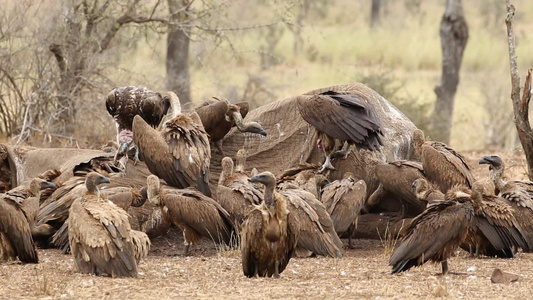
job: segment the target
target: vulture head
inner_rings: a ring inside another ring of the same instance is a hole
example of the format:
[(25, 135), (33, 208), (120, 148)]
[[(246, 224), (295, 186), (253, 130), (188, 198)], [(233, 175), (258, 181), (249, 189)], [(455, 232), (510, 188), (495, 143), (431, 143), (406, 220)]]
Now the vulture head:
[(413, 139), (412, 137), (413, 144), (418, 154), (421, 154), (421, 148), (423, 144), (425, 141), (425, 139), (423, 131), (419, 129), (417, 129), (413, 131)]
[(467, 201), (470, 201), (471, 197), (472, 191), (465, 186), (456, 186), (447, 191), (445, 195), (445, 200), (452, 200), (457, 201), (463, 203)]
[(98, 185), (102, 184), (103, 183), (110, 183), (110, 179), (107, 177), (100, 174), (96, 172), (90, 172), (86, 177), (85, 183), (88, 191), (92, 193), (97, 194), (99, 193)]
[(160, 182), (159, 178), (155, 175), (149, 175), (147, 178), (146, 194), (149, 201), (155, 205), (159, 205), (160, 203)]
[(502, 169), (504, 168), (504, 164), (501, 158), (497, 155), (492, 155), (488, 156), (483, 156), (483, 157), (479, 162), (479, 164), (488, 164), (489, 166), (489, 170), (498, 169)]
[(241, 149), (237, 152), (236, 157), (236, 166), (235, 171), (238, 172), (244, 173), (245, 167), (247, 151), (243, 149)]
[(219, 180), (219, 185), (223, 185), (225, 180), (233, 174), (233, 170), (234, 166), (233, 160), (229, 157), (224, 157), (221, 162), (222, 170)]
[(423, 192), (429, 189), (429, 184), (426, 179), (422, 178), (418, 178), (413, 182), (411, 187), (412, 187), (413, 192), (416, 194)]
[(30, 189), (32, 193), (35, 197), (40, 195), (40, 191), (44, 189), (49, 188), (55, 189), (56, 188), (55, 184), (51, 182), (44, 179), (38, 178), (36, 178), (31, 181), (30, 185)]
[(472, 195), (494, 195), (495, 193), (495, 185), (490, 180), (486, 179), (482, 179), (477, 181), (473, 183), (472, 188)]
[(266, 171), (256, 175), (249, 179), (250, 182), (255, 183), (261, 183), (265, 185), (266, 186), (275, 186), (276, 182), (276, 178), (275, 177), (271, 172), (267, 171)]
[[(242, 116), (240, 112), (237, 107), (237, 110), (231, 112), (231, 114), (235, 123), (241, 132), (247, 132), (259, 134), (263, 136), (267, 136), (267, 133), (258, 122), (251, 122), (245, 123)], [(227, 119), (227, 114), (226, 117)]]

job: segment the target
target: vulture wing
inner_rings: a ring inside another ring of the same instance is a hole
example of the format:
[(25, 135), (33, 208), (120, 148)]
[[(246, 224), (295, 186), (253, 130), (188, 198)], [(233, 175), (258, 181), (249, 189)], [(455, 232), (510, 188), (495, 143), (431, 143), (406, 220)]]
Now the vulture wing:
[[(450, 148), (442, 146), (442, 143), (433, 142), (430, 144), (424, 144), (422, 147), (422, 154), (423, 166), (425, 174), (429, 180), (438, 184), (442, 192), (446, 192), (454, 186), (457, 185), (464, 185), (471, 187), (474, 181), (475, 181), (469, 166), (461, 155), (454, 151), (450, 151)], [(439, 145), (436, 147), (432, 146), (434, 145)]]
[(340, 93), (329, 91), (321, 94), (309, 96), (300, 96), (297, 101), (298, 107), (303, 119), (320, 131), (333, 138), (352, 142), (358, 147), (373, 150), (378, 150), (382, 142), (379, 136), (381, 133), (381, 122), (372, 108), (362, 99), (357, 95), (349, 93)]
[(197, 108), (195, 110), (201, 120), (205, 130), (209, 135), (212, 140), (218, 140), (223, 138), (231, 128), (233, 124), (225, 120), (226, 113), (228, 109), (228, 103), (225, 101), (215, 101), (210, 103), (205, 101), (204, 105)]
[(241, 113), (242, 118), (245, 118), (247, 114), (249, 111), (249, 103), (247, 102), (240, 102), (235, 104), (238, 108), (239, 106), (240, 115)]
[[(21, 208), (21, 204), (15, 202), (4, 194), (5, 195), (0, 195), (0, 232), (4, 234), (7, 239), (11, 244), (11, 248), (13, 249), (13, 254), (19, 258), (23, 263), (37, 263), (38, 259), (29, 224), (23, 211)], [(2, 247), (6, 249), (10, 247)]]
[(504, 198), (514, 202), (518, 205), (532, 210), (533, 212), (533, 182), (529, 181), (521, 181), (515, 180), (517, 181), (509, 181), (500, 192), (501, 196)]

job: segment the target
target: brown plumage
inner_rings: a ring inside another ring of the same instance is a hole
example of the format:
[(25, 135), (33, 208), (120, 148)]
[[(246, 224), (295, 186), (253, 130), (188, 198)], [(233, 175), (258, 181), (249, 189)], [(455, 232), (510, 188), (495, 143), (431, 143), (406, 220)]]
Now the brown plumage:
[(463, 243), (467, 236), (469, 227), (473, 219), (474, 214), (474, 210), (470, 199), (470, 195), (460, 191), (452, 191), (448, 199), (430, 206), (419, 215), (413, 219), (405, 231), (406, 233), (399, 242), (389, 260), (389, 265), (392, 266), (392, 273), (397, 273), (408, 270), (414, 266), (419, 266), (428, 261), (438, 262), (442, 262), (442, 274), (447, 273), (448, 269), (447, 259), (453, 254), (459, 245)]
[[(248, 181), (248, 177), (237, 169), (243, 169), (242, 162), (234, 169), (234, 165), (232, 159), (228, 157), (224, 157), (221, 162), (222, 170), (216, 192), (216, 198), (220, 204), (230, 215), (236, 227), (239, 232), (245, 216), (255, 205), (259, 205), (261, 202), (263, 197), (263, 193)], [(238, 157), (244, 154), (242, 153), (238, 153)]]
[[(332, 169), (330, 161), (339, 145), (343, 146), (343, 151), (337, 153), (346, 157), (349, 152), (348, 144), (353, 144), (358, 148), (362, 148), (372, 150), (379, 150), (382, 143), (380, 138), (381, 130), (381, 123), (373, 108), (367, 103), (363, 96), (352, 93), (345, 93), (339, 92), (327, 91), (322, 93), (314, 95), (308, 95), (299, 97), (297, 103), (299, 111), (303, 119), (318, 130), (323, 135), (317, 143), (322, 143), (322, 149), (326, 157), (326, 161), (320, 171), (324, 171), (327, 168)], [(339, 140), (339, 143), (331, 141), (332, 139)], [(335, 145), (330, 148), (326, 145)]]
[(265, 130), (256, 122), (249, 122), (245, 123), (243, 119), (247, 114), (249, 107), (247, 102), (232, 104), (223, 100), (214, 99), (214, 100), (205, 102), (200, 106), (195, 109), (199, 116), (206, 131), (209, 135), (210, 140), (214, 143), (220, 153), (224, 156), (224, 153), (222, 149), (222, 140), (234, 125), (242, 132), (249, 132), (259, 134), (266, 136), (267, 134)]
[(187, 255), (191, 244), (195, 244), (201, 237), (206, 237), (211, 239), (216, 243), (229, 245), (234, 235), (234, 226), (228, 213), (220, 204), (211, 198), (204, 195), (193, 188), (177, 189), (170, 187), (161, 187), (158, 176), (150, 175), (147, 179), (147, 192), (148, 200), (154, 204), (160, 206), (164, 218), (179, 227), (183, 232), (186, 246), (185, 255)]
[[(366, 184), (362, 179), (356, 182), (352, 174), (347, 173), (342, 180), (336, 180), (330, 183), (325, 176), (317, 175), (315, 178), (320, 201), (324, 204), (332, 219), (335, 230), (339, 236), (348, 230), (351, 226), (354, 230), (359, 215), (364, 206), (366, 197)], [(352, 235), (350, 232), (348, 246), (352, 247), (351, 239)]]
[(273, 174), (269, 172), (265, 172), (252, 177), (250, 181), (265, 184), (265, 193), (264, 198), (260, 205), (255, 206), (245, 218), (241, 235), (241, 252), (243, 271), (245, 276), (250, 277), (258, 276), (265, 277), (279, 277), (279, 275), (286, 267), (294, 251), (300, 230), (299, 219), (291, 216), (292, 215), (287, 208), (287, 201), (285, 197), (275, 191), (275, 178)]
[[(70, 209), (69, 223), (68, 228), (70, 244), (78, 272), (117, 277), (137, 277), (137, 261), (146, 252), (144, 247), (134, 245), (127, 213), (116, 205), (101, 197), (98, 186), (102, 183), (109, 182), (108, 178), (94, 172), (86, 176), (86, 191), (83, 196), (75, 200)], [(149, 245), (146, 235), (134, 233), (139, 245)]]
[(415, 216), (422, 212), (425, 208), (425, 204), (417, 200), (417, 197), (411, 187), (412, 183), (419, 178), (425, 178), (424, 172), (421, 164), (412, 161), (400, 160), (384, 164), (380, 164), (375, 167), (375, 176), (379, 182), (379, 186), (370, 196), (367, 204), (369, 208), (375, 207), (384, 199), (390, 197), (394, 197), (402, 203), (403, 211), (404, 215), (411, 216)]
[(166, 183), (177, 188), (185, 188), (191, 186), (195, 187), (205, 195), (210, 196), (211, 192), (208, 185), (208, 179), (210, 159), (211, 156), (208, 138), (206, 133), (197, 114), (193, 113), (189, 116), (176, 110), (172, 118), (168, 120), (163, 124), (161, 132), (152, 128), (139, 116), (134, 116), (133, 127), (134, 140), (150, 172), (165, 180)]
[(440, 191), (439, 187), (432, 183), (427, 181), (425, 178), (420, 178), (415, 180), (412, 184), (412, 190), (415, 195), (419, 201), (423, 202), (424, 207), (428, 206), (433, 205), (442, 201), (445, 199), (445, 194)]
[(426, 176), (430, 181), (436, 183), (445, 194), (448, 190), (457, 185), (464, 185), (470, 188), (475, 180), (470, 167), (463, 155), (462, 155), (450, 147), (443, 143), (435, 141), (427, 141), (424, 136), (424, 133), (418, 129), (413, 132), (413, 141), (417, 154), (421, 157), (423, 169)]
[(170, 99), (159, 93), (151, 91), (146, 88), (141, 88), (133, 86), (127, 86), (125, 87), (115, 87), (106, 97), (106, 108), (108, 112), (115, 120), (117, 127), (117, 141), (119, 145), (119, 154), (123, 154), (128, 148), (132, 142), (131, 135), (133, 120), (134, 116), (138, 115), (148, 123), (151, 127), (157, 127), (171, 106)]
[(39, 205), (40, 191), (47, 188), (54, 187), (54, 184), (43, 179), (36, 178), (31, 181), (29, 188), (24, 186), (20, 186), (10, 190), (0, 195), (0, 241), (3, 260), (19, 258), (22, 263), (38, 263), (38, 258), (31, 232), (35, 222), (35, 219)]

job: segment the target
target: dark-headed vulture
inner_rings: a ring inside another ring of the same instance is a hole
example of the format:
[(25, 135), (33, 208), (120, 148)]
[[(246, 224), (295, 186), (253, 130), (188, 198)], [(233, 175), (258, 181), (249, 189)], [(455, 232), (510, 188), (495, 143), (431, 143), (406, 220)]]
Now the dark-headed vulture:
[(438, 262), (442, 262), (442, 273), (446, 274), (448, 270), (447, 260), (464, 241), (466, 239), (470, 225), (474, 217), (474, 209), (471, 202), (470, 195), (459, 190), (457, 191), (450, 191), (450, 197), (446, 200), (427, 207), (422, 213), (414, 218), (404, 232), (406, 232), (399, 242), (389, 260), (389, 265), (392, 266), (392, 273), (397, 273), (409, 270), (412, 267), (421, 265), (428, 261)]
[(417, 154), (421, 157), (423, 169), (426, 176), (430, 181), (436, 183), (444, 194), (455, 185), (464, 185), (470, 188), (475, 180), (470, 167), (463, 155), (443, 143), (435, 141), (425, 141), (424, 133), (418, 129), (413, 132), (413, 143)]
[(224, 157), (224, 153), (222, 149), (222, 140), (234, 125), (242, 132), (247, 132), (259, 134), (263, 136), (267, 135), (266, 131), (256, 122), (249, 122), (245, 123), (243, 119), (247, 114), (249, 107), (247, 102), (232, 104), (227, 101), (215, 99), (204, 102), (203, 104), (195, 109), (199, 116), (205, 129), (208, 134), (210, 139)]
[(232, 159), (229, 157), (224, 157), (221, 162), (222, 170), (216, 191), (216, 198), (220, 204), (230, 215), (236, 227), (239, 232), (245, 216), (255, 205), (259, 205), (261, 202), (264, 194), (250, 182), (248, 180), (248, 176), (234, 169), (234, 165)]
[[(331, 217), (335, 230), (339, 236), (348, 230), (351, 226), (355, 229), (357, 223), (357, 219), (364, 206), (366, 198), (366, 184), (362, 179), (356, 182), (352, 174), (346, 173), (343, 179), (329, 182), (325, 176), (319, 175), (315, 176), (319, 198), (326, 208)], [(348, 246), (352, 247), (351, 239), (353, 234), (350, 232)]]
[(86, 175), (86, 192), (72, 203), (69, 217), (68, 232), (70, 248), (79, 272), (116, 277), (137, 277), (137, 262), (142, 255), (146, 254), (146, 250), (150, 243), (148, 237), (142, 233), (132, 233), (126, 212), (100, 195), (99, 184), (109, 182), (109, 178), (94, 172)]
[(241, 234), (241, 251), (243, 271), (245, 276), (250, 277), (258, 276), (265, 277), (279, 277), (279, 275), (286, 267), (295, 249), (298, 239), (300, 231), (300, 227), (299, 218), (292, 216), (294, 214), (288, 210), (286, 197), (274, 191), (276, 183), (274, 175), (269, 172), (264, 172), (250, 178), (250, 181), (265, 184), (265, 190), (264, 198), (260, 205), (255, 206), (246, 217), (243, 226)]
[[(208, 184), (209, 167), (211, 155), (208, 137), (198, 116), (194, 111), (191, 115), (183, 114), (177, 109), (173, 109), (173, 117), (166, 120), (159, 131), (151, 127), (139, 116), (134, 116), (133, 127), (134, 140), (150, 172), (164, 180), (167, 184), (178, 188), (195, 187), (205, 195), (212, 196)], [(174, 93), (169, 92), (173, 99), (178, 98)]]
[(205, 237), (211, 239), (216, 243), (230, 245), (235, 231), (229, 214), (220, 204), (211, 198), (204, 195), (195, 189), (191, 188), (178, 189), (171, 187), (161, 187), (159, 178), (153, 174), (147, 177), (147, 197), (150, 202), (160, 207), (163, 217), (168, 221), (180, 228), (183, 232), (186, 247), (184, 255), (188, 255), (191, 244), (196, 244), (201, 237)]
[(138, 115), (150, 125), (154, 128), (158, 126), (163, 118), (167, 113), (171, 105), (169, 98), (157, 92), (151, 91), (144, 87), (127, 86), (125, 87), (115, 87), (106, 97), (106, 108), (108, 112), (115, 120), (117, 128), (118, 155), (123, 155), (128, 149), (133, 142), (132, 127), (134, 116)]
[[(330, 162), (334, 155), (346, 158), (350, 150), (350, 144), (354, 144), (358, 148), (373, 150), (378, 150), (382, 144), (380, 137), (382, 133), (381, 122), (371, 105), (361, 95), (345, 92), (326, 91), (322, 93), (314, 95), (303, 95), (297, 98), (297, 105), (300, 113), (303, 119), (318, 130), (321, 134), (317, 144), (326, 156), (326, 160), (320, 170), (321, 173), (326, 169), (334, 169)], [(342, 151), (337, 151), (341, 147)]]
[(35, 178), (31, 182), (29, 187), (20, 186), (10, 190), (0, 195), (0, 244), (3, 260), (19, 258), (22, 263), (37, 263), (38, 259), (37, 254), (32, 236), (32, 230), (39, 205), (40, 191), (43, 189), (54, 187), (54, 184), (43, 179)]

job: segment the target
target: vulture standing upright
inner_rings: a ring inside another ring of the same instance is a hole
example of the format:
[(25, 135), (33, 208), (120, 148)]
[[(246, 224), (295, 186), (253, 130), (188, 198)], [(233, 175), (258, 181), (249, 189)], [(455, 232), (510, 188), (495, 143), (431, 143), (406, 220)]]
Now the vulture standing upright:
[(137, 277), (137, 262), (142, 256), (146, 255), (150, 242), (146, 234), (138, 232), (132, 232), (126, 212), (100, 195), (99, 184), (108, 183), (110, 179), (94, 172), (87, 175), (85, 183), (86, 187), (86, 192), (72, 203), (69, 216), (68, 233), (71, 250), (78, 272), (117, 277)]
[(32, 236), (32, 232), (39, 203), (40, 190), (54, 187), (54, 184), (43, 179), (35, 178), (30, 182), (30, 187), (20, 186), (10, 190), (0, 195), (0, 246), (3, 260), (13, 259), (17, 256), (22, 263), (37, 263), (38, 259), (37, 254)]
[(134, 140), (150, 172), (165, 180), (167, 184), (178, 188), (195, 187), (207, 196), (212, 196), (208, 184), (209, 168), (211, 153), (207, 134), (196, 112), (189, 115), (181, 114), (179, 106), (179, 100), (173, 92), (168, 92), (172, 106), (172, 116), (162, 124), (161, 131), (152, 128), (139, 116), (134, 116), (133, 127)]
[(443, 193), (446, 193), (448, 190), (457, 185), (464, 185), (470, 188), (475, 180), (470, 167), (463, 155), (460, 154), (450, 147), (443, 143), (435, 141), (426, 141), (423, 132), (417, 128), (413, 133), (413, 141), (417, 154), (421, 157), (423, 169), (426, 176), (429, 180), (437, 184)]
[(460, 190), (451, 190), (447, 200), (435, 204), (428, 207), (419, 215), (414, 218), (406, 229), (405, 232), (394, 251), (389, 260), (389, 265), (392, 266), (392, 273), (397, 273), (409, 270), (412, 266), (419, 266), (428, 261), (438, 262), (442, 262), (442, 273), (446, 274), (448, 270), (447, 260), (464, 241), (467, 236), (469, 228), (474, 216), (474, 209), (471, 202), (470, 195), (465, 193)]
[(211, 239), (216, 243), (230, 245), (234, 234), (234, 226), (228, 213), (220, 204), (211, 198), (204, 195), (193, 188), (178, 189), (170, 187), (161, 187), (159, 178), (153, 174), (147, 177), (147, 196), (149, 201), (160, 207), (163, 217), (168, 221), (174, 224), (183, 231), (184, 238), (184, 242), (186, 246), (185, 255), (188, 255), (189, 249), (191, 244), (195, 244), (202, 237), (206, 237)]
[(223, 100), (214, 99), (214, 100), (205, 102), (200, 106), (195, 109), (198, 114), (207, 133), (210, 139), (217, 148), (220, 153), (224, 156), (224, 153), (222, 149), (222, 140), (234, 125), (242, 132), (249, 132), (259, 134), (263, 136), (267, 135), (266, 131), (256, 122), (251, 122), (245, 123), (243, 119), (247, 114), (249, 107), (247, 102), (232, 104)]
[[(334, 168), (331, 164), (331, 160), (334, 155), (346, 158), (350, 150), (350, 144), (354, 144), (358, 148), (362, 148), (372, 150), (378, 150), (382, 144), (380, 137), (382, 133), (381, 122), (371, 105), (361, 95), (345, 92), (326, 91), (322, 93), (314, 95), (302, 95), (297, 100), (297, 105), (300, 113), (304, 120), (317, 129), (321, 135), (319, 140), (317, 140), (317, 144), (327, 157), (319, 172)], [(343, 147), (341, 151), (337, 151), (339, 147)]]
[(170, 99), (159, 93), (151, 91), (146, 88), (141, 88), (133, 86), (127, 86), (125, 87), (116, 87), (106, 96), (106, 108), (108, 112), (115, 120), (117, 128), (117, 141), (119, 145), (117, 152), (118, 155), (123, 155), (129, 148), (133, 141), (132, 126), (134, 116), (138, 115), (148, 123), (151, 127), (157, 127), (170, 108)]
[(250, 277), (258, 276), (265, 277), (279, 277), (279, 275), (286, 267), (294, 251), (300, 230), (298, 217), (288, 217), (292, 214), (287, 208), (287, 201), (285, 197), (275, 191), (275, 178), (273, 174), (269, 172), (265, 172), (252, 177), (249, 181), (265, 184), (265, 190), (264, 198), (261, 204), (254, 207), (246, 217), (243, 226), (241, 234), (241, 251), (243, 271), (245, 276)]
[[(325, 176), (319, 175), (315, 176), (319, 198), (324, 204), (332, 219), (335, 230), (339, 236), (348, 230), (351, 225), (354, 229), (357, 223), (357, 219), (364, 206), (366, 198), (366, 184), (363, 180), (355, 181), (354, 176), (350, 173), (345, 173), (343, 180), (336, 180), (330, 183)], [(352, 248), (352, 232), (350, 232), (348, 246)]]

